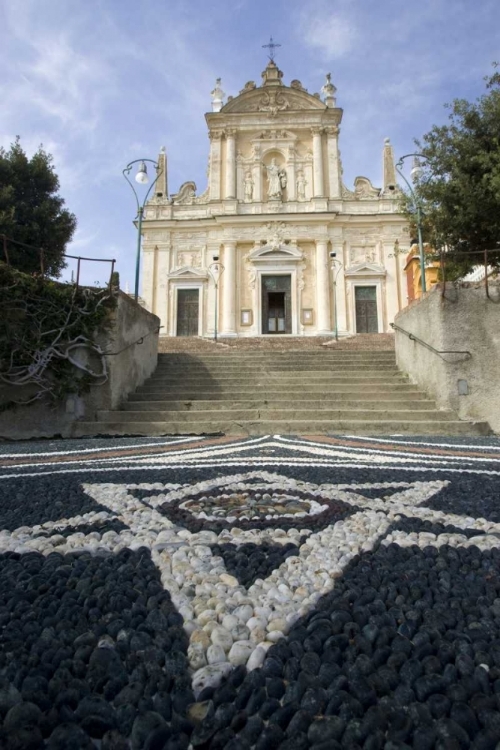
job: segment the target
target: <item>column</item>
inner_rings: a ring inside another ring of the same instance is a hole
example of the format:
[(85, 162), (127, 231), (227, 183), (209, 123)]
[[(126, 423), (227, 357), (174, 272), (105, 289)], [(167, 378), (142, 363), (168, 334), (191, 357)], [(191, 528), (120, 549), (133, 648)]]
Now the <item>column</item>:
[(221, 335), (232, 336), (236, 335), (236, 242), (233, 241), (224, 243), (224, 249), (223, 260), (224, 270), (221, 276), (220, 286), (222, 286), (222, 316)]
[(219, 200), (221, 196), (221, 131), (212, 131), (209, 135), (211, 141), (210, 150), (210, 200)]
[(339, 198), (341, 195), (341, 183), (340, 166), (338, 152), (338, 136), (339, 130), (338, 126), (326, 127), (327, 139), (328, 180), (329, 186), (328, 198)]
[(324, 334), (331, 333), (330, 297), (329, 280), (329, 270), (327, 244), (327, 240), (316, 240), (316, 293), (317, 315), (317, 334)]
[(312, 130), (313, 140), (313, 170), (314, 176), (313, 197), (324, 197), (324, 175), (323, 164), (322, 141), (322, 129), (318, 127), (315, 127), (310, 130)]
[(235, 131), (234, 129), (228, 129), (226, 132), (226, 142), (225, 187), (225, 199), (236, 199), (236, 166)]

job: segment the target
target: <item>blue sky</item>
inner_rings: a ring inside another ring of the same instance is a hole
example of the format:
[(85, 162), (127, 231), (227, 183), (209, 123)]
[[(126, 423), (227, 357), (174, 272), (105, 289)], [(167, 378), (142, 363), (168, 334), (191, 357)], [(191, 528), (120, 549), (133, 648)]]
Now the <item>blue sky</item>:
[[(0, 0), (0, 145), (7, 147), (17, 134), (30, 155), (40, 143), (53, 154), (63, 197), (78, 219), (78, 230), (68, 252), (95, 257), (116, 257), (122, 284), (133, 286), (136, 240), (133, 197), (121, 174), (128, 161), (143, 157), (156, 159), (161, 145), (166, 147), (169, 163), (169, 190), (174, 193), (185, 180), (195, 180), (200, 194), (205, 188), (209, 142), (203, 113), (210, 111), (210, 94), (217, 76), (222, 78), (224, 92), (235, 96), (248, 80), (259, 81), (267, 60), (263, 46), (271, 35), (281, 44), (276, 59), (287, 83), (296, 78), (312, 93), (320, 90), (329, 71), (337, 88), (337, 105), (345, 109), (340, 139), (346, 185), (350, 188), (356, 175), (368, 176), (376, 186), (381, 184), (383, 139), (390, 136), (397, 157), (414, 149), (412, 140), (448, 118), (444, 104), (457, 97), (475, 98), (484, 92), (483, 76), (490, 74), (492, 61), (500, 60), (500, 3), (496, 0), (232, 0)], [(83, 280), (89, 283), (105, 279), (104, 263), (88, 267)]]

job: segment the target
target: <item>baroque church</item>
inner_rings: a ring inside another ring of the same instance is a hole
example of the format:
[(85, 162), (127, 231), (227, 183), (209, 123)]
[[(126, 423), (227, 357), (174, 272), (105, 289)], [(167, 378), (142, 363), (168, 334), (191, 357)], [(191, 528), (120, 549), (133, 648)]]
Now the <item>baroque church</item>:
[(374, 187), (368, 177), (357, 177), (351, 190), (343, 184), (339, 137), (343, 111), (336, 106), (336, 89), (329, 74), (320, 93), (310, 94), (297, 79), (285, 85), (282, 74), (272, 58), (263, 73), (260, 87), (250, 80), (237, 96), (225, 97), (219, 78), (212, 93), (212, 111), (206, 114), (210, 147), (207, 189), (199, 195), (194, 181), (184, 182), (176, 194), (168, 194), (167, 157), (163, 148), (158, 161), (160, 174), (153, 198), (147, 203), (143, 223), (143, 298), (149, 310), (160, 316), (163, 336), (236, 337), (269, 335), (322, 336), (391, 331), (390, 324), (397, 312), (407, 304), (403, 257), (410, 245), (405, 220), (399, 211), (393, 150), (388, 138), (383, 146), (383, 187)]

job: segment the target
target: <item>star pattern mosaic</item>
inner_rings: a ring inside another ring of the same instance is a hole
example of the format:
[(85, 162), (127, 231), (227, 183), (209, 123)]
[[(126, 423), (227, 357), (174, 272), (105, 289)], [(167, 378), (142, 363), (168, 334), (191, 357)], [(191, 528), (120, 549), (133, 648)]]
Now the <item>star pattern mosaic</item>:
[[(32, 732), (34, 747), (53, 747), (59, 736), (77, 746), (122, 740), (134, 747), (244, 748), (337, 746), (384, 747), (387, 741), (440, 743), (448, 732), (463, 748), (497, 743), (495, 684), (500, 678), (500, 443), (495, 439), (439, 440), (264, 436), (237, 440), (226, 438), (123, 439), (6, 445), (0, 447), (0, 624), (0, 693), (11, 697), (0, 703), (0, 740), (18, 747)], [(405, 712), (408, 726), (399, 741), (389, 707)], [(378, 724), (371, 734), (364, 726), (376, 713)], [(462, 709), (472, 701), (472, 717)], [(83, 684), (92, 685), (92, 700)]]

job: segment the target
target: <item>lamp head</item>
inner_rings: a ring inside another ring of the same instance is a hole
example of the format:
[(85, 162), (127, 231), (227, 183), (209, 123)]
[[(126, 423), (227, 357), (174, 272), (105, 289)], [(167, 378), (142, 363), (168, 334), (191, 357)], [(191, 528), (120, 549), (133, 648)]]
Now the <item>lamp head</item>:
[(418, 179), (421, 175), (422, 171), (422, 167), (417, 157), (415, 157), (413, 161), (413, 163), (412, 168), (410, 173), (413, 181), (418, 180)]
[(142, 161), (139, 166), (138, 171), (135, 177), (136, 182), (140, 184), (148, 184), (149, 180), (147, 172), (147, 168), (144, 161)]

